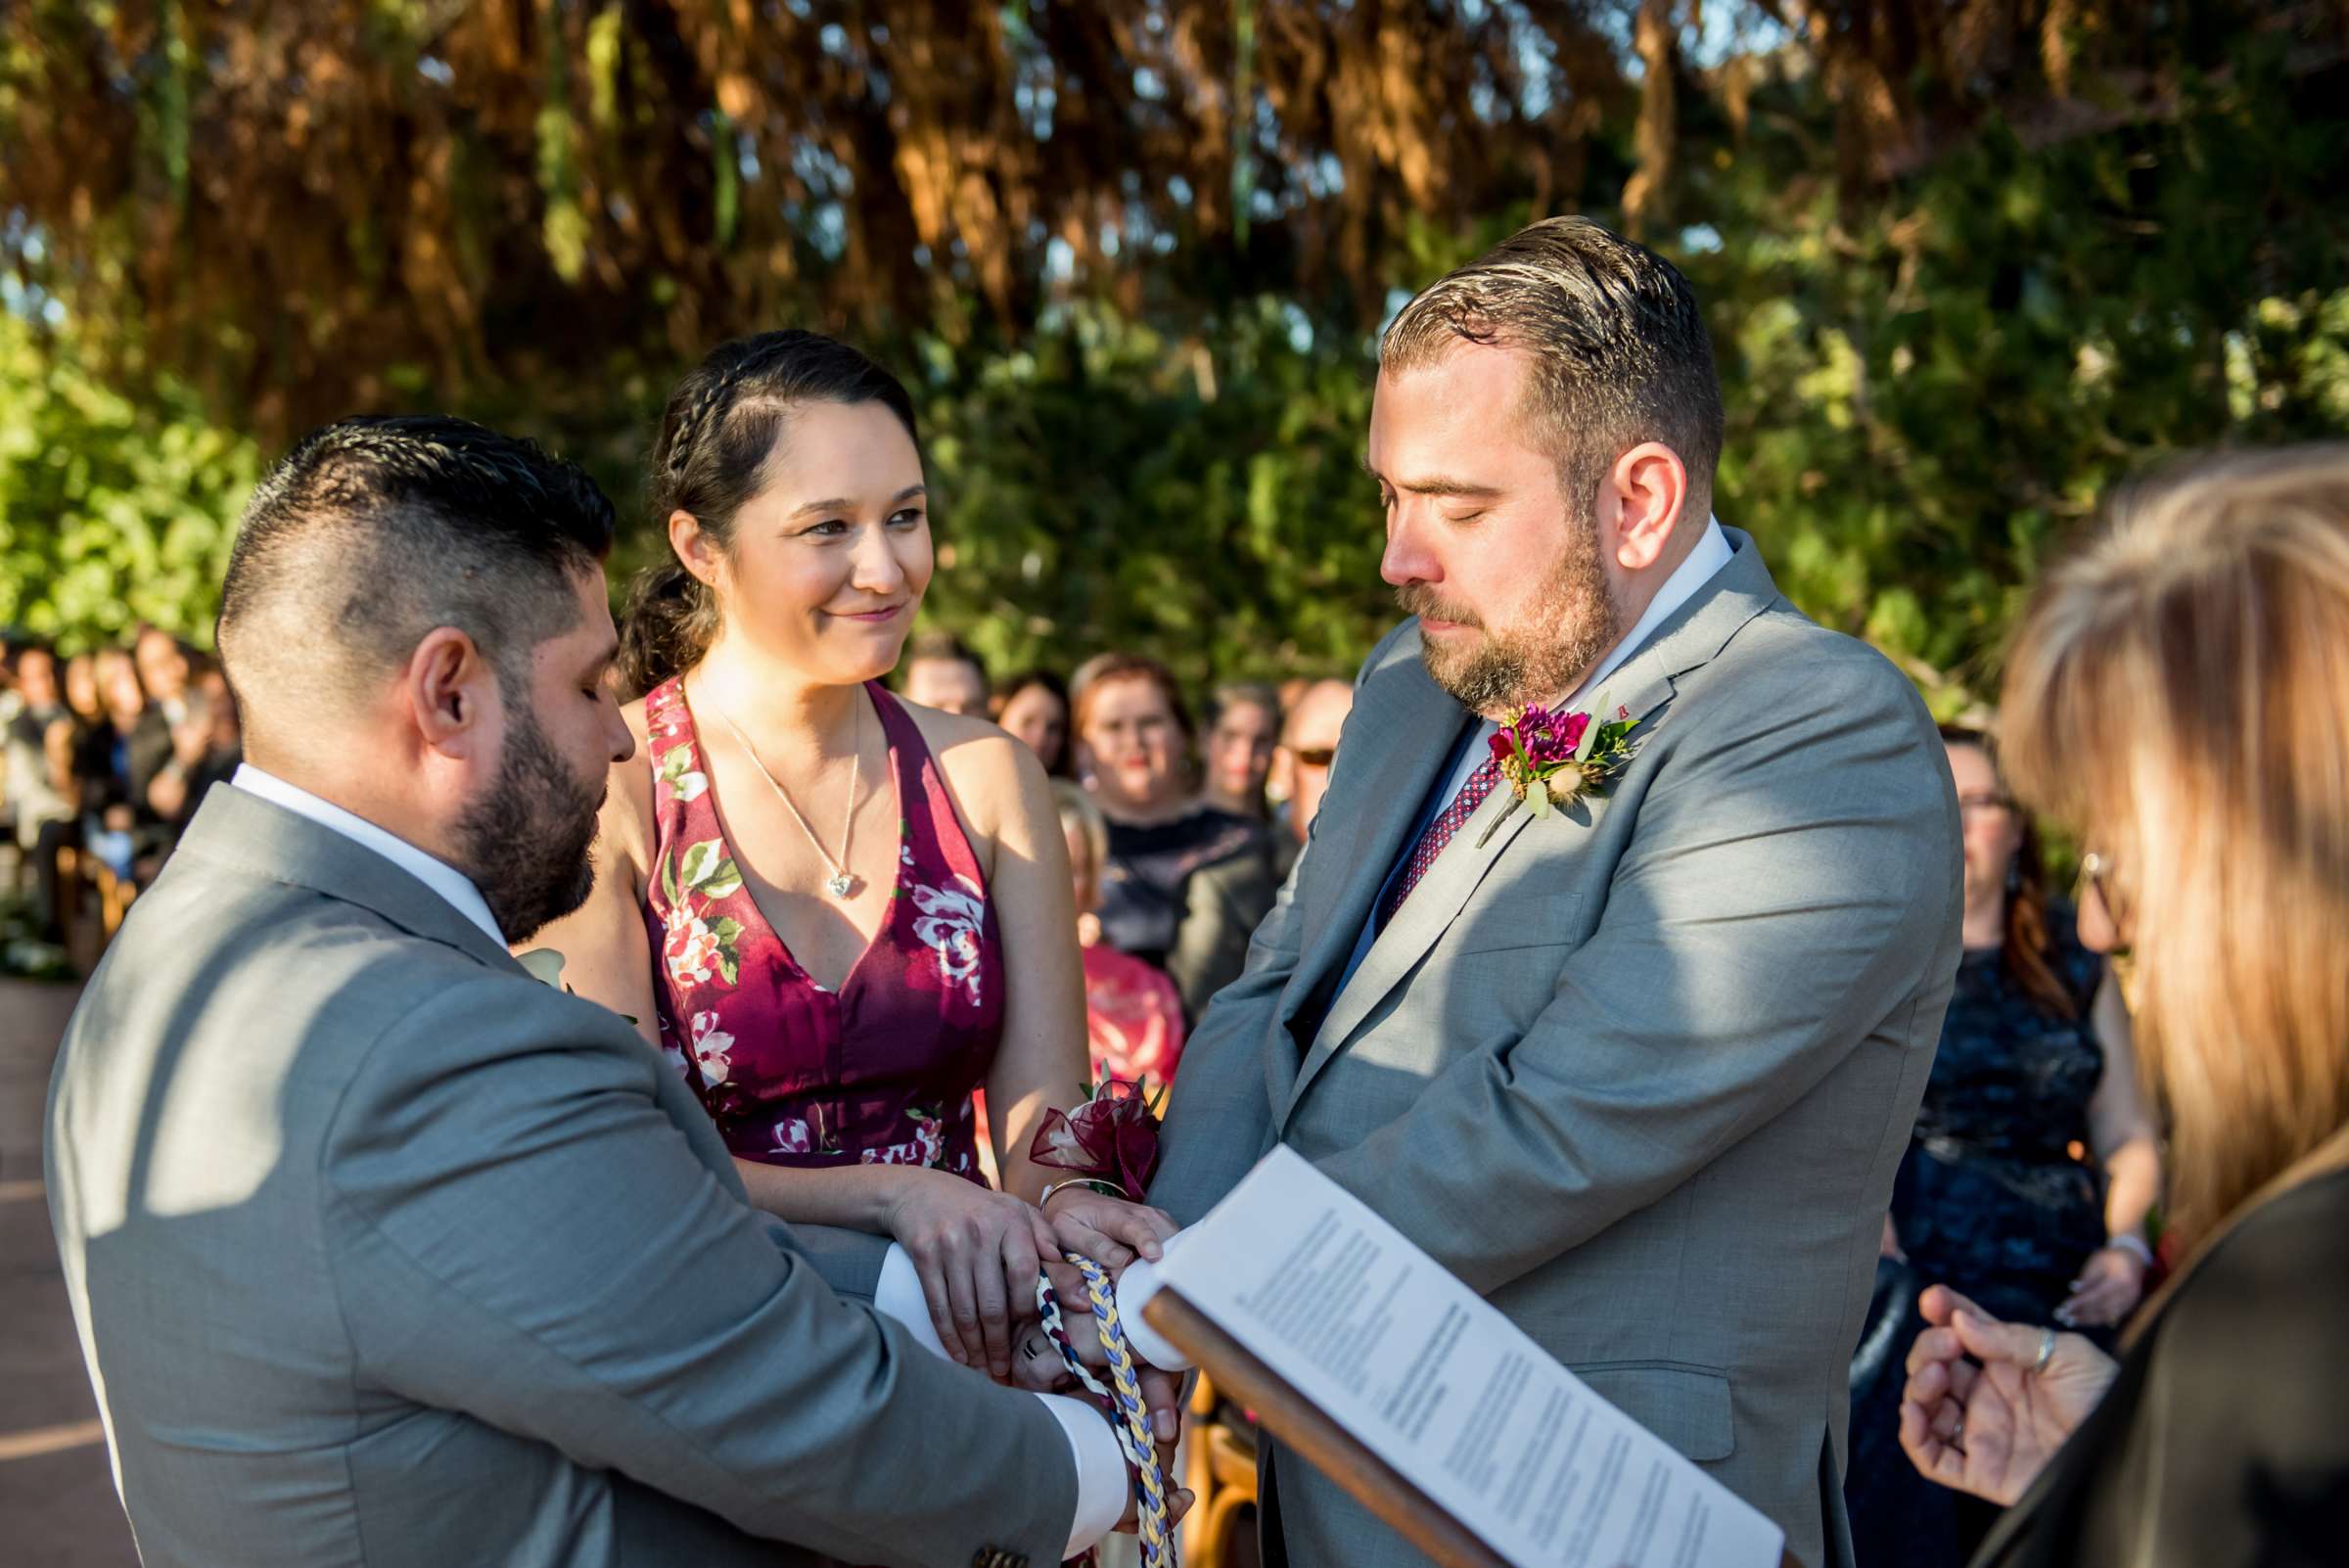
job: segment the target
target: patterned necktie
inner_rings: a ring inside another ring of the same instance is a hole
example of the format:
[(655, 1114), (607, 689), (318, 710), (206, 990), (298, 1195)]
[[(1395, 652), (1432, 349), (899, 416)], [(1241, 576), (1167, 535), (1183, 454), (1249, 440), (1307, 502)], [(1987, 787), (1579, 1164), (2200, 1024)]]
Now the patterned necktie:
[(1379, 907), (1377, 926), (1382, 931), (1453, 836), (1485, 801), (1500, 777), (1497, 758), (1488, 755), (1442, 811), (1429, 823)]

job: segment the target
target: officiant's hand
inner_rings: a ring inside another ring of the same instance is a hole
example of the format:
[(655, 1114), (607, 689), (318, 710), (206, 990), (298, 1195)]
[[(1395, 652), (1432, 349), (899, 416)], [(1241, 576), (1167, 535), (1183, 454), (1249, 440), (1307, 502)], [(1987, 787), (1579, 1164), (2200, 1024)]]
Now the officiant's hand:
[(1170, 1214), (1145, 1204), (1125, 1201), (1086, 1187), (1061, 1186), (1049, 1194), (1044, 1210), (1060, 1250), (1075, 1252), (1091, 1259), (1117, 1275), (1138, 1255), (1156, 1262), (1162, 1255), (1162, 1243), (1178, 1229)]
[(1998, 1320), (1956, 1292), (1934, 1285), (1921, 1297), (1918, 1309), (1929, 1324), (1911, 1351), (1900, 1415), (1900, 1444), (1922, 1474), (1942, 1484), (2006, 1506), (2019, 1499), (2057, 1449), (2096, 1407), (2116, 1375), (2116, 1364), (2082, 1336)]
[(912, 1170), (886, 1212), (884, 1223), (914, 1264), (938, 1335), (950, 1356), (963, 1364), (985, 1369), (999, 1382), (1010, 1380), (1014, 1372), (1015, 1322), (1033, 1315), (1034, 1287), (1042, 1258), (1056, 1255), (1053, 1229), (1034, 1207), (1012, 1195), (987, 1190), (946, 1173)]

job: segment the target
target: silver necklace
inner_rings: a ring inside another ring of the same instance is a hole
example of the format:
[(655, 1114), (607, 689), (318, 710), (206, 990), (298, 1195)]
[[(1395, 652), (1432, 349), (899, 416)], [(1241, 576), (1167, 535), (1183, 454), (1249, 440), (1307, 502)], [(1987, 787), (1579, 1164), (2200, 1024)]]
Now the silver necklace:
[(860, 774), (862, 705), (856, 709), (851, 786), (841, 847), (838, 856), (829, 853), (806, 819), (761, 761), (749, 739), (723, 710), (717, 714), (757, 769), (782, 803), (819, 854), (832, 868), (832, 875), (823, 883), (827, 892), (844, 901), (855, 896), (863, 883), (846, 868), (852, 835)]

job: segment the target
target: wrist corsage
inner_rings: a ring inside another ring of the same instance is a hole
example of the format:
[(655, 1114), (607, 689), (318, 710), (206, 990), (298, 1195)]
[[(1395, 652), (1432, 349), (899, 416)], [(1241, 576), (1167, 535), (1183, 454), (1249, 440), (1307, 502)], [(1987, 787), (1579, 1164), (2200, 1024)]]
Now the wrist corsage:
[(1165, 1097), (1163, 1086), (1154, 1098), (1135, 1083), (1105, 1076), (1087, 1087), (1085, 1101), (1070, 1112), (1051, 1111), (1030, 1146), (1030, 1159), (1037, 1166), (1066, 1174), (1052, 1187), (1086, 1184), (1130, 1201), (1140, 1201), (1159, 1166), (1159, 1105)]

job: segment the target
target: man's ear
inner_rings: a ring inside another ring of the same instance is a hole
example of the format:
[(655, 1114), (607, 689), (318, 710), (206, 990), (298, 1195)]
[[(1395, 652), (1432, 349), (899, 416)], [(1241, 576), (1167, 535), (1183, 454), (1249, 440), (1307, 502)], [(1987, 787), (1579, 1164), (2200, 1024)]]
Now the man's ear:
[(1616, 460), (1605, 484), (1618, 515), (1613, 546), (1616, 563), (1626, 571), (1639, 571), (1653, 565), (1666, 551), (1688, 500), (1688, 475), (1680, 455), (1663, 442), (1649, 441), (1634, 446)]
[(412, 714), (421, 739), (428, 746), (455, 759), (470, 756), (483, 746), (496, 697), (496, 672), (466, 632), (451, 626), (436, 627), (418, 643), (402, 674), (401, 695)]

